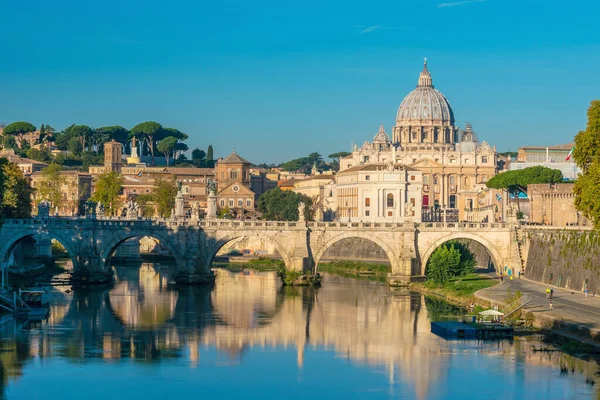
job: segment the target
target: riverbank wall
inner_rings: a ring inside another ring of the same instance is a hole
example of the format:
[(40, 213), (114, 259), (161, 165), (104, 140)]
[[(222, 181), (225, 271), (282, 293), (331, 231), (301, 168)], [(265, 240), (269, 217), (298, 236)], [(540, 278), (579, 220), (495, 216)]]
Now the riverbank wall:
[(574, 291), (582, 291), (587, 287), (591, 294), (600, 293), (600, 234), (592, 230), (570, 229), (564, 229), (536, 227), (537, 228), (523, 228), (521, 236), (521, 253), (524, 257), (525, 275), (528, 279), (541, 283), (548, 284)]

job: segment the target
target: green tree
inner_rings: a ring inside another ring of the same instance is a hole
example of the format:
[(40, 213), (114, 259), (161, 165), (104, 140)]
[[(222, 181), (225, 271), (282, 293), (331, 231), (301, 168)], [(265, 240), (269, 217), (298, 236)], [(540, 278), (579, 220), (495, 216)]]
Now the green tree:
[(9, 135), (18, 137), (19, 139), (17, 142), (20, 148), (23, 144), (23, 135), (31, 132), (35, 132), (36, 128), (33, 124), (28, 122), (20, 121), (19, 122), (15, 122), (8, 125), (4, 128), (3, 133), (5, 135)]
[(82, 142), (80, 137), (78, 137), (74, 136), (70, 138), (68, 142), (67, 149), (71, 154), (78, 156), (82, 153), (83, 149)]
[(43, 162), (48, 163), (52, 161), (52, 154), (49, 149), (45, 146), (41, 145), (39, 149), (33, 148), (27, 150), (26, 154), (29, 159), (35, 160)]
[(153, 194), (140, 194), (136, 196), (136, 200), (142, 212), (142, 216), (146, 218), (150, 218), (154, 216), (156, 212), (155, 211), (155, 207), (154, 198)]
[(128, 142), (130, 132), (125, 128), (121, 126), (107, 126), (101, 127), (96, 129), (97, 138), (102, 138), (102, 143), (109, 141), (113, 139), (118, 142), (125, 144)]
[(522, 193), (527, 194), (527, 187), (529, 184), (558, 183), (563, 181), (562, 171), (541, 166), (535, 166), (517, 170), (512, 170), (501, 173), (493, 177), (486, 182), (486, 186), (489, 188), (504, 190), (514, 196), (518, 207), (519, 207), (518, 196)]
[(21, 171), (16, 164), (8, 162), (6, 158), (1, 158), (0, 163), (2, 170), (3, 181), (2, 194), (2, 214), (4, 218), (27, 218), (31, 217), (31, 203), (32, 195), (34, 191)]
[(214, 166), (214, 160), (213, 149), (212, 145), (209, 145), (207, 149), (206, 160), (206, 166), (209, 168), (213, 168)]
[(93, 139), (94, 130), (86, 125), (73, 125), (70, 127), (72, 135), (79, 138), (81, 145), (82, 150), (88, 150), (91, 146)]
[(340, 152), (332, 153), (327, 157), (333, 160), (345, 157), (351, 154), (350, 152), (341, 151)]
[(112, 216), (117, 214), (121, 207), (123, 202), (121, 196), (123, 189), (124, 177), (113, 170), (112, 172), (99, 175), (98, 179), (96, 183), (95, 191), (92, 197), (93, 201), (103, 204), (107, 213)]
[(460, 256), (456, 253), (456, 254), (451, 255), (447, 246), (441, 246), (435, 250), (428, 261), (426, 269), (426, 278), (438, 284), (445, 284), (450, 278), (450, 270), (451, 266), (458, 264)]
[(289, 191), (283, 191), (278, 188), (274, 188), (263, 193), (258, 200), (258, 209), (263, 215), (263, 219), (270, 220), (293, 221), (298, 220), (298, 206), (301, 201), (305, 204), (305, 215), (308, 220), (312, 220), (314, 212), (312, 209), (312, 199), (305, 195)]
[(596, 229), (600, 229), (600, 192), (600, 100), (592, 101), (587, 114), (588, 119), (585, 131), (580, 131), (575, 137), (575, 147), (573, 152), (573, 156), (576, 163), (582, 170), (582, 174), (580, 174), (574, 185), (575, 201), (575, 207), (591, 220)]
[(11, 136), (4, 136), (2, 139), (2, 144), (5, 149), (14, 149), (18, 148), (18, 146), (16, 142), (15, 137)]
[(135, 126), (130, 130), (131, 134), (137, 138), (145, 141), (151, 154), (152, 158), (152, 164), (155, 165), (154, 155), (155, 157), (155, 143), (160, 140), (166, 137), (166, 132), (162, 125), (156, 122), (151, 121), (147, 121), (139, 124)]
[(62, 208), (65, 204), (62, 193), (62, 188), (66, 183), (65, 177), (61, 175), (61, 167), (57, 164), (53, 163), (41, 171), (42, 178), (40, 180), (37, 188), (38, 196), (37, 195), (38, 201), (45, 199), (49, 201), (54, 208)]
[(206, 153), (202, 150), (201, 150), (197, 148), (191, 152), (192, 161), (194, 164), (200, 167), (205, 165), (206, 157)]
[(175, 205), (175, 198), (177, 191), (176, 183), (174, 179), (156, 178), (153, 191), (153, 198), (156, 205), (159, 216), (164, 217), (169, 217)]
[(164, 154), (166, 161), (168, 167), (169, 165), (169, 161), (170, 157), (174, 150), (177, 143), (178, 143), (178, 139), (177, 138), (172, 136), (169, 136), (165, 138), (158, 142), (157, 146), (157, 150)]

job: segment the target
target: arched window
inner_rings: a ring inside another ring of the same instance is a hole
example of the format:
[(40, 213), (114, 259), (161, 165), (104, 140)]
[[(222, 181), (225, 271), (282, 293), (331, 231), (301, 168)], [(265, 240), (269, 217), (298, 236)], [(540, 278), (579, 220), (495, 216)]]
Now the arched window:
[(429, 176), (427, 175), (423, 175), (423, 183), (424, 185), (428, 185), (429, 183)]
[(394, 207), (394, 197), (391, 193), (387, 195), (387, 207)]
[(454, 175), (450, 175), (449, 182), (450, 185), (455, 185), (455, 177)]
[(465, 177), (464, 180), (464, 185), (467, 186), (469, 185), (469, 177)]
[(439, 179), (438, 175), (435, 175), (434, 178), (434, 185), (440, 184), (439, 183)]

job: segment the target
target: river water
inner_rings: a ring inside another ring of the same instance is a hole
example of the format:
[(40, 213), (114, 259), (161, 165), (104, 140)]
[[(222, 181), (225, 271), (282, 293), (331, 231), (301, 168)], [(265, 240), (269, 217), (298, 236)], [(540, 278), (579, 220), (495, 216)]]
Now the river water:
[(140, 267), (115, 267), (116, 282), (111, 289), (76, 290), (66, 287), (47, 288), (52, 311), (47, 321), (20, 323), (7, 322), (0, 326), (0, 367), (2, 396), (7, 399), (152, 399), (233, 398), (320, 399), (585, 399), (598, 397), (597, 380), (598, 365), (558, 352), (533, 351), (548, 346), (532, 338), (497, 341), (447, 341), (430, 333), (430, 318), (446, 313), (437, 302), (407, 291), (392, 291), (380, 283), (326, 275), (321, 289), (283, 288), (274, 272), (234, 272), (219, 270), (215, 288), (197, 287), (167, 288), (168, 266), (145, 264)]

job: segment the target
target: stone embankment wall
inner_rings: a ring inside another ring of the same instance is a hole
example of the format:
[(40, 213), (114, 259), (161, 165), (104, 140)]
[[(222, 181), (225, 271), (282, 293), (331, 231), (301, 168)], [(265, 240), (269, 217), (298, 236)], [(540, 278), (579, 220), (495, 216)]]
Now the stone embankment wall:
[(525, 275), (528, 279), (577, 291), (582, 291), (586, 285), (591, 293), (600, 293), (600, 234), (590, 230), (585, 231), (572, 229), (540, 229), (524, 229), (522, 236), (522, 251), (525, 256)]

